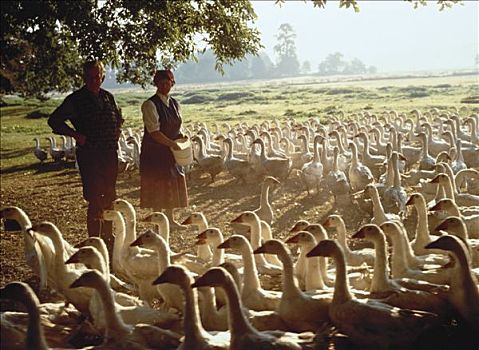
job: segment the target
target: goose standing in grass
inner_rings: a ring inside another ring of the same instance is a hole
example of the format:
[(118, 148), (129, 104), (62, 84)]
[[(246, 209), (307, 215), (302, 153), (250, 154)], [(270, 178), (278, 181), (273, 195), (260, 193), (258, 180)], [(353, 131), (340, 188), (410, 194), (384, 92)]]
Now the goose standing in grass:
[(244, 269), (243, 276), (243, 286), (241, 289), (241, 299), (245, 306), (250, 309), (258, 311), (269, 310), (275, 310), (279, 304), (282, 293), (266, 290), (262, 288), (258, 276), (258, 272), (254, 257), (253, 256), (253, 250), (250, 243), (244, 236), (237, 235), (233, 235), (218, 246), (219, 249), (225, 249), (230, 248), (239, 251), (243, 258)]
[(437, 315), (428, 312), (397, 308), (373, 299), (355, 299), (349, 290), (349, 286), (346, 274), (346, 264), (342, 250), (336, 241), (324, 240), (308, 253), (308, 257), (320, 256), (331, 257), (336, 263), (336, 278), (333, 298), (329, 310), (331, 320), (338, 330), (348, 336), (352, 342), (359, 346), (369, 348), (375, 348), (406, 347), (411, 346), (418, 337), (429, 328), (436, 324), (438, 319)]
[(475, 331), (479, 331), (479, 283), (476, 277), (472, 274), (470, 258), (468, 254), (468, 250), (464, 243), (460, 238), (450, 235), (445, 235), (430, 243), (426, 247), (426, 249), (441, 249), (448, 252), (454, 256), (455, 263), (451, 274), (449, 294), (448, 296), (451, 303), (466, 322), (468, 322)]
[(34, 152), (33, 152), (36, 158), (41, 162), (45, 161), (47, 159), (48, 155), (47, 151), (46, 151), (40, 147), (40, 142), (38, 137), (35, 137), (34, 139), (35, 143), (35, 147)]
[(150, 325), (145, 324), (127, 325), (118, 313), (113, 297), (104, 279), (98, 271), (92, 270), (84, 273), (69, 286), (73, 290), (78, 288), (85, 289), (93, 289), (97, 291), (101, 301), (105, 319), (105, 327), (103, 348), (130, 349), (139, 349), (150, 348), (173, 349), (177, 348), (180, 342), (180, 335), (174, 332)]
[(50, 137), (45, 138), (49, 141), (49, 153), (51, 157), (55, 162), (59, 162), (60, 161), (65, 157), (65, 153), (64, 150), (61, 149), (56, 146), (55, 138), (50, 136)]
[(330, 294), (323, 295), (319, 294), (312, 296), (301, 291), (295, 281), (294, 274), (293, 263), (288, 248), (280, 241), (274, 239), (264, 242), (265, 243), (253, 252), (259, 254), (265, 253), (277, 255), (279, 259), (283, 264), (282, 287), (282, 296), (277, 310), (280, 316), (291, 329), (298, 332), (309, 331), (314, 331), (321, 327), (323, 323), (329, 321), (328, 311), (331, 300)]
[(238, 291), (232, 278), (227, 271), (220, 267), (216, 267), (209, 270), (192, 285), (193, 288), (208, 286), (212, 287), (215, 286), (223, 288), (228, 298), (228, 319), (231, 336), (229, 350), (258, 349), (275, 349), (280, 350), (285, 349), (301, 349), (301, 338), (296, 334), (280, 331), (267, 331), (259, 332), (254, 328), (241, 311), (242, 305)]

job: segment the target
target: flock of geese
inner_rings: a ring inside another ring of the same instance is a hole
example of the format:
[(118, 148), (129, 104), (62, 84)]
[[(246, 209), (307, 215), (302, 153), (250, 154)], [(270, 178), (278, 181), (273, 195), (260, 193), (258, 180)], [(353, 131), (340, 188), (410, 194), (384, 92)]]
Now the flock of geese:
[[(301, 123), (293, 120), (264, 122), (260, 124), (215, 125), (211, 130), (199, 122), (185, 129), (192, 142), (195, 161), (186, 171), (197, 170), (208, 174), (213, 183), (221, 172), (229, 173), (240, 184), (262, 179), (259, 208), (239, 213), (230, 221), (233, 234), (225, 235), (219, 228), (211, 226), (203, 212), (193, 212), (182, 223), (197, 228), (195, 252), (176, 252), (169, 242), (170, 231), (167, 216), (155, 211), (140, 221), (152, 228), (138, 233), (136, 209), (126, 199), (117, 199), (110, 210), (104, 210), (103, 220), (112, 220), (115, 240), (111, 256), (101, 238), (89, 238), (74, 246), (64, 238), (59, 228), (50, 221), (32, 223), (22, 208), (12, 206), (1, 209), (1, 218), (17, 221), (23, 234), (26, 262), (40, 279), (40, 287), (54, 290), (65, 299), (63, 303), (40, 303), (34, 291), (25, 283), (13, 281), (0, 290), (1, 297), (24, 303), (27, 312), (1, 312), (1, 348), (47, 349), (51, 347), (118, 349), (284, 349), (319, 348), (330, 339), (345, 339), (357, 348), (411, 348), (430, 334), (447, 341), (447, 335), (456, 334), (455, 344), (461, 344), (462, 338), (476, 342), (479, 329), (479, 116), (475, 114), (461, 118), (454, 112), (432, 109), (424, 113), (415, 109), (411, 118), (392, 110), (377, 116), (366, 111), (330, 119), (326, 125), (314, 118)], [(299, 178), (308, 194), (325, 191), (335, 198), (337, 211), (312, 223), (298, 217), (284, 240), (274, 238), (275, 216), (269, 192), (294, 175)], [(120, 156), (126, 154), (125, 147), (132, 150), (132, 160), (139, 155), (139, 133), (128, 130), (120, 140)], [(348, 210), (363, 210), (370, 221), (358, 227), (347, 228), (343, 215)], [(369, 248), (352, 249), (365, 240)], [(412, 218), (416, 226), (406, 224)], [(459, 328), (463, 333), (450, 333)]]

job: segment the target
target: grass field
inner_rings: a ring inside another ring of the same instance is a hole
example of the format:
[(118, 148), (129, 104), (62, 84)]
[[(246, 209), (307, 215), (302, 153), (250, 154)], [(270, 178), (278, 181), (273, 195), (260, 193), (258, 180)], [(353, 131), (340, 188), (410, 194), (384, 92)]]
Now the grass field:
[[(479, 110), (479, 83), (476, 75), (455, 75), (451, 76), (387, 78), (367, 80), (358, 77), (354, 80), (328, 79), (314, 77), (263, 81), (249, 81), (225, 84), (191, 85), (176, 85), (171, 94), (181, 102), (184, 125), (199, 121), (209, 124), (227, 122), (233, 124), (239, 122), (253, 122), (291, 117), (301, 120), (311, 117), (325, 118), (340, 111), (347, 113), (360, 110), (367, 110), (374, 114), (393, 109), (406, 113), (415, 108), (425, 110), (435, 107), (441, 109), (455, 108), (463, 115)], [(46, 122), (48, 116), (62, 100), (64, 96), (57, 96), (43, 102), (33, 99), (26, 100), (18, 97), (4, 96), (0, 109), (1, 121), (1, 169), (23, 165), (33, 161), (33, 137), (40, 136), (42, 144), (46, 143), (44, 137), (50, 135), (51, 131)], [(113, 90), (114, 94), (126, 120), (126, 127), (142, 127), (140, 106), (143, 101), (154, 93), (153, 89), (148, 90)]]

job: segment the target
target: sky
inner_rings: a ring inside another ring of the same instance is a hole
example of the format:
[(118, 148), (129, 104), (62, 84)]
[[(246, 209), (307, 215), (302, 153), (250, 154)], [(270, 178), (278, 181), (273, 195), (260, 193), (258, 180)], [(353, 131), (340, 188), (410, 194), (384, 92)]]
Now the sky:
[(273, 48), (277, 43), (276, 36), (281, 23), (290, 23), (296, 35), (296, 52), (300, 62), (307, 60), (311, 63), (312, 71), (316, 71), (319, 63), (330, 53), (341, 52), (347, 62), (356, 57), (366, 64), (376, 66), (379, 72), (397, 72), (430, 70), (471, 69), (475, 64), (475, 58), (479, 51), (479, 1), (463, 1), (462, 5), (456, 5), (441, 11), (435, 1), (429, 1), (427, 5), (414, 9), (413, 4), (403, 1), (359, 1), (360, 13), (355, 13), (353, 9), (340, 8), (337, 1), (328, 0), (325, 8), (314, 8), (312, 2), (288, 0), (280, 6), (273, 1), (261, 1), (253, 0), (252, 4), (258, 18), (254, 23), (261, 33), (261, 38), (264, 49), (272, 60), (277, 61)]

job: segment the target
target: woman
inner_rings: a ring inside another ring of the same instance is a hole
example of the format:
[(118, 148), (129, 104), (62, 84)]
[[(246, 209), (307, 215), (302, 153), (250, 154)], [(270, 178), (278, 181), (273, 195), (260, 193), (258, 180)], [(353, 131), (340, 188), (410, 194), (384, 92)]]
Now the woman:
[(142, 108), (143, 119), (145, 128), (141, 147), (140, 164), (141, 187), (140, 202), (141, 207), (150, 208), (156, 211), (163, 211), (169, 219), (171, 228), (186, 228), (174, 220), (173, 214), (174, 208), (188, 207), (188, 198), (185, 177), (181, 167), (177, 165), (170, 149), (180, 149), (174, 140), (184, 137), (180, 131), (182, 121), (178, 102), (168, 94), (175, 83), (173, 73), (169, 70), (157, 70), (153, 80), (157, 90), (155, 94), (143, 103)]

